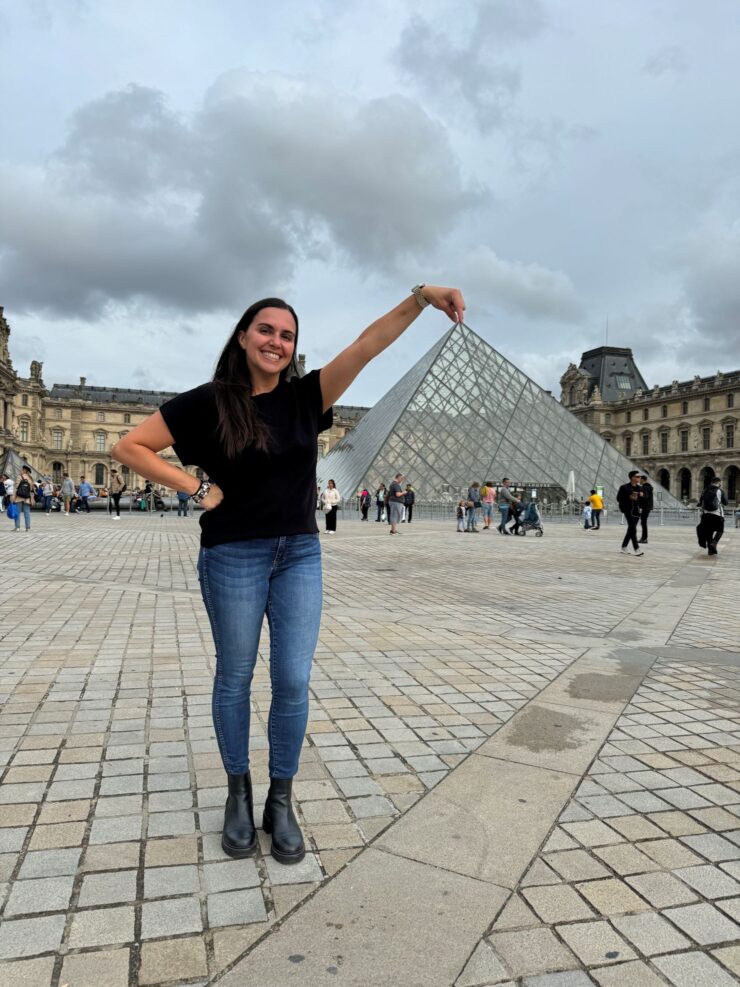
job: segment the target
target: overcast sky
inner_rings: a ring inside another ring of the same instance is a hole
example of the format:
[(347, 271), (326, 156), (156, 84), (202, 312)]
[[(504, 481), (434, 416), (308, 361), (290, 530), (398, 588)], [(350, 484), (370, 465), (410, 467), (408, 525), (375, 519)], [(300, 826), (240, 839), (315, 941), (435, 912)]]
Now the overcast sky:
[[(184, 390), (208, 379), (221, 347), (242, 311), (257, 298), (280, 293), (294, 304), (302, 321), (299, 345), (311, 368), (320, 366), (420, 281), (459, 285), (466, 295), (468, 324), (545, 387), (555, 390), (566, 365), (607, 338), (611, 345), (630, 346), (649, 385), (740, 366), (740, 130), (736, 121), (740, 77), (740, 8), (735, 0), (470, 0), (280, 0), (271, 4), (233, 0), (0, 0), (0, 300), (11, 326), (11, 353), (16, 369), (26, 376), (30, 359), (42, 359), (46, 385), (86, 377), (92, 384)], [(373, 404), (448, 326), (444, 316), (427, 311), (398, 343), (368, 367), (344, 398), (344, 403)]]

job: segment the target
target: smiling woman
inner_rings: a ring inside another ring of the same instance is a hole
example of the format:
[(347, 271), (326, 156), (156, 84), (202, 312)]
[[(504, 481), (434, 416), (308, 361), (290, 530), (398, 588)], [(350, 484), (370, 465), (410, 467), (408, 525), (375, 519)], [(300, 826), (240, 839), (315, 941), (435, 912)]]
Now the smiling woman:
[[(256, 847), (249, 755), (250, 692), (263, 620), (267, 615), (270, 631), (270, 670), (272, 698), (268, 722), (270, 784), (263, 816), (263, 829), (272, 835), (271, 855), (284, 864), (298, 863), (305, 855), (304, 840), (291, 806), (292, 780), (296, 773), (308, 717), (308, 685), (321, 616), (321, 556), (315, 515), (317, 435), (332, 425), (332, 406), (366, 364), (397, 339), (430, 303), (457, 322), (463, 321), (464, 301), (457, 289), (418, 284), (406, 299), (375, 322), (321, 370), (299, 377), (295, 361), (298, 332), (298, 315), (283, 299), (267, 298), (253, 304), (239, 320), (218, 361), (212, 381), (176, 397), (125, 436), (113, 449), (113, 456), (143, 476), (189, 494), (204, 508), (198, 573), (217, 653), (212, 707), (217, 740), (229, 783), (221, 846), (227, 854), (239, 858), (253, 854)], [(196, 465), (210, 478), (194, 488), (198, 480), (156, 455), (171, 444), (183, 465)]]

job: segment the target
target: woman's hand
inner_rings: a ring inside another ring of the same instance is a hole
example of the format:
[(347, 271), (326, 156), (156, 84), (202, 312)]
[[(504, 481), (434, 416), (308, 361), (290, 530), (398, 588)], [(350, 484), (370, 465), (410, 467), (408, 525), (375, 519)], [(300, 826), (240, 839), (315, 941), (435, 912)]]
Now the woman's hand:
[(426, 284), (422, 289), (422, 294), (432, 306), (446, 313), (454, 322), (459, 323), (464, 320), (465, 306), (464, 299), (459, 289)]
[(219, 486), (213, 483), (212, 483), (206, 496), (202, 499), (200, 503), (203, 508), (208, 511), (212, 510), (220, 505), (224, 498), (223, 492)]

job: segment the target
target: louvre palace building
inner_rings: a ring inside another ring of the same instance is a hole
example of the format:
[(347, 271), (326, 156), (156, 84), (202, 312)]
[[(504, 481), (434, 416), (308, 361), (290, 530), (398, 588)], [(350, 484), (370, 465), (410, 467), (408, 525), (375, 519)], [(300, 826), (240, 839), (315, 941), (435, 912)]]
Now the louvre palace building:
[(695, 501), (713, 475), (720, 476), (730, 504), (737, 504), (740, 472), (740, 447), (738, 443), (738, 410), (740, 406), (740, 371), (727, 372), (651, 388), (647, 386), (635, 362), (631, 349), (604, 346), (583, 353), (579, 367), (571, 364), (561, 378), (561, 403), (578, 418), (614, 446), (677, 498), (686, 503)]
[[(61, 482), (62, 473), (66, 471), (76, 483), (82, 475), (98, 487), (108, 485), (111, 465), (120, 469), (130, 490), (143, 487), (144, 479), (119, 466), (111, 457), (110, 450), (119, 439), (176, 393), (172, 392), (130, 389), (113, 386), (91, 386), (83, 376), (75, 384), (57, 384), (47, 387), (42, 376), (43, 366), (39, 361), (32, 361), (27, 379), (14, 370), (10, 355), (10, 327), (0, 306), (0, 465), (11, 452), (30, 465), (39, 475), (52, 477), (55, 482)], [(319, 436), (320, 452), (324, 454), (357, 423), (368, 409), (336, 405), (333, 428)], [(163, 453), (165, 459), (177, 463), (174, 452), (170, 448)], [(305, 369), (305, 357), (299, 356), (299, 368)]]

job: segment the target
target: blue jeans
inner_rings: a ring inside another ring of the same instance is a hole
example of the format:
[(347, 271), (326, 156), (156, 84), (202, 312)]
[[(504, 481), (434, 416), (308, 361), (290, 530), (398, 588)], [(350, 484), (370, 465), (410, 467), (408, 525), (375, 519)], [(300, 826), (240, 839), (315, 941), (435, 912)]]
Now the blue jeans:
[(52, 496), (50, 495), (44, 495), (43, 502), (43, 509), (47, 514), (51, 512)]
[(467, 529), (472, 530), (476, 526), (477, 522), (477, 508), (471, 507), (467, 509)]
[(504, 530), (506, 523), (507, 525), (509, 514), (509, 507), (508, 503), (504, 504), (499, 504), (499, 509), (501, 517), (500, 526), (499, 526), (501, 530)]
[(20, 515), (22, 512), (24, 519), (25, 527), (28, 531), (31, 527), (31, 509), (30, 504), (26, 502), (16, 504), (20, 514), (15, 519), (15, 528), (19, 531), (21, 526), (20, 521)]
[(284, 537), (239, 541), (201, 549), (198, 562), (200, 584), (216, 647), (216, 668), (212, 704), (213, 719), (222, 760), (228, 774), (244, 774), (249, 768), (250, 693), (263, 619), (267, 615), (270, 633), (270, 673), (272, 697), (268, 720), (269, 778), (289, 779), (296, 775), (308, 717), (308, 690), (313, 654), (318, 640), (322, 601), (321, 553), (318, 535), (296, 535)]

